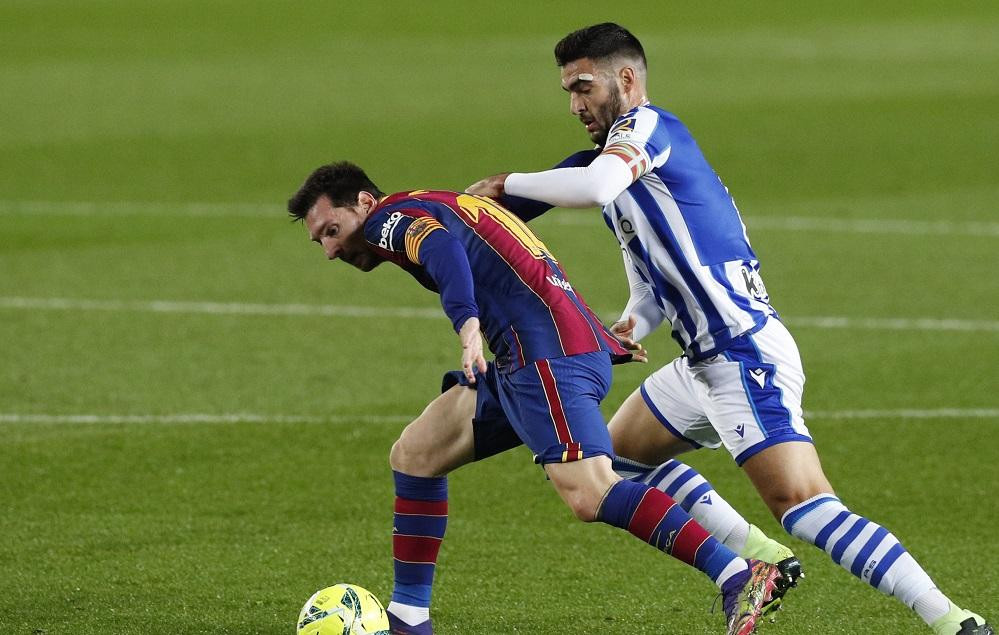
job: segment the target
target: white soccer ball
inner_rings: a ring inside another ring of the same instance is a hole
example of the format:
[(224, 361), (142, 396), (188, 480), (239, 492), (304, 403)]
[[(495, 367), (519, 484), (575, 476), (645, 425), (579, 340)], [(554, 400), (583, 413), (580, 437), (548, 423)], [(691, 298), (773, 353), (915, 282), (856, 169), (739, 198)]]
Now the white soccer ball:
[(306, 603), (300, 613), (297, 624), (296, 635), (389, 635), (389, 627), (387, 615), (379, 600), (371, 593), (360, 586), (343, 583), (339, 583), (316, 592)]

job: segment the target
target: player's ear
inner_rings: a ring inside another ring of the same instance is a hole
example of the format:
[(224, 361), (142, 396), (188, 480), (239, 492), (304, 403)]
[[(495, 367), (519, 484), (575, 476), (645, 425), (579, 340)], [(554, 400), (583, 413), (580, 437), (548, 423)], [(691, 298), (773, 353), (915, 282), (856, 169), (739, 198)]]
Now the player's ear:
[(377, 199), (367, 191), (362, 190), (358, 192), (357, 199), (357, 203), (359, 207), (366, 212), (374, 208), (377, 204)]
[(628, 90), (632, 89), (635, 85), (637, 81), (637, 75), (635, 70), (632, 66), (626, 65), (619, 70), (618, 75), (620, 81), (623, 89)]

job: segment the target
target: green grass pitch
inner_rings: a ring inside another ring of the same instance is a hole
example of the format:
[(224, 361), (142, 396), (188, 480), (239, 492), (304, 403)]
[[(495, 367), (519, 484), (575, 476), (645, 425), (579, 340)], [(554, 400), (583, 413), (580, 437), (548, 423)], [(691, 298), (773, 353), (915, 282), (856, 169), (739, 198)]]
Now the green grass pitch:
[[(561, 35), (586, 24), (612, 19), (632, 28), (648, 48), (651, 99), (683, 118), (739, 202), (772, 297), (799, 342), (808, 375), (805, 404), (826, 471), (848, 505), (891, 529), (955, 601), (999, 620), (999, 396), (999, 172), (999, 5), (984, 2), (692, 3), (636, 2), (618, 7), (568, 3), (5, 0), (0, 15), (0, 634), (292, 633), (299, 608), (315, 589), (343, 580), (366, 586), (387, 602), (391, 584), (389, 447), (404, 424), (437, 392), (440, 373), (456, 365), (460, 350), (445, 318), (432, 316), (437, 299), (388, 266), (366, 276), (325, 260), (300, 227), (283, 219), (283, 203), (313, 167), (336, 158), (357, 160), (384, 189), (460, 188), (489, 173), (544, 168), (587, 144), (560, 88), (550, 48)], [(457, 471), (451, 479), (451, 518), (440, 561), (434, 615), (440, 635), (510, 633), (720, 633), (724, 619), (709, 612), (714, 588), (703, 577), (617, 531), (576, 522), (523, 449)], [(809, 574), (769, 633), (928, 633), (906, 608), (857, 582), (820, 552), (790, 538)], [(534, 224), (593, 307), (611, 317), (626, 299), (616, 244), (592, 211), (557, 211)], [(724, 496), (773, 536), (783, 534), (726, 453), (688, 456)], [(653, 367), (621, 368), (605, 407), (608, 415)], [(671, 340), (657, 332), (646, 342), (658, 364), (676, 354)]]

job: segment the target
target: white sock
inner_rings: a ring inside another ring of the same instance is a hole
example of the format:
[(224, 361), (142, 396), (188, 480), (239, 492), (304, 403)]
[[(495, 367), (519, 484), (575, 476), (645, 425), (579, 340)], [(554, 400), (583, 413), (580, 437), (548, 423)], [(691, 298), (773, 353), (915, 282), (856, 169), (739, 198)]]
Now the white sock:
[(421, 607), (403, 604), (392, 601), (388, 605), (387, 610), (400, 619), (409, 625), (417, 625), (425, 621), (429, 620), (429, 607)]
[(716, 584), (720, 590), (726, 582), (732, 577), (737, 574), (748, 569), (748, 563), (744, 560), (740, 558), (736, 558), (729, 563), (715, 581)]
[(951, 604), (947, 597), (942, 594), (938, 589), (933, 588), (919, 596), (915, 601), (912, 607), (928, 625), (931, 625), (945, 615), (950, 611)]
[(734, 552), (741, 554), (745, 548), (750, 532), (750, 523), (744, 522), (734, 527), (730, 533), (722, 542)]
[(737, 553), (743, 549), (749, 533), (749, 523), (715, 491), (709, 482), (694, 469), (676, 460), (670, 460), (658, 466), (651, 466), (618, 456), (613, 463), (614, 470), (623, 477), (653, 486), (674, 498), (686, 512), (718, 540)]
[(929, 623), (927, 616), (936, 615), (934, 621), (947, 612), (949, 603), (926, 573), (891, 533), (881, 526), (853, 513), (831, 494), (820, 494), (789, 509), (780, 520), (789, 533), (826, 551), (832, 559), (854, 575), (887, 595), (895, 597), (914, 610)]

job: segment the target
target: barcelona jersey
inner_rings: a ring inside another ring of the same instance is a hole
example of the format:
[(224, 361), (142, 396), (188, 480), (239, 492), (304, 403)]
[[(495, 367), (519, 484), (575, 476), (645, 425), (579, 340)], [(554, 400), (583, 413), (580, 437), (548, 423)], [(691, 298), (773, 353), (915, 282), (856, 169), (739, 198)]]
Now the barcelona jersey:
[(457, 331), (469, 317), (477, 317), (500, 372), (511, 372), (535, 361), (601, 351), (609, 353), (615, 363), (630, 360), (630, 355), (601, 323), (574, 288), (562, 268), (543, 243), (520, 219), (491, 199), (463, 193), (419, 190), (388, 195), (370, 214), (364, 225), (365, 240), (377, 255), (405, 269), (428, 289), (441, 294), (443, 306)]

